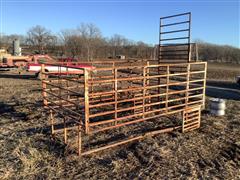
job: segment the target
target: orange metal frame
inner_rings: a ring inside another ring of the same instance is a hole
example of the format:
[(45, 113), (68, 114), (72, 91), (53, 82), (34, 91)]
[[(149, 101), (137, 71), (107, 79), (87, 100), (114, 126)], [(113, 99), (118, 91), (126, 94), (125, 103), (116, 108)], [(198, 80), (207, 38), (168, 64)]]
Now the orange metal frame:
[[(77, 151), (79, 155), (85, 155), (105, 149), (143, 138), (148, 135), (153, 135), (182, 128), (183, 133), (200, 127), (200, 113), (205, 103), (206, 70), (207, 66), (207, 62), (197, 62), (170, 64), (159, 64), (153, 60), (122, 60), (120, 61), (104, 61), (92, 62), (91, 64), (96, 67), (94, 70), (82, 69), (84, 73), (80, 75), (67, 74), (62, 76), (61, 68), (68, 66), (58, 65), (58, 73), (55, 77), (48, 79), (43, 77), (47, 77), (48, 73), (44, 72), (44, 63), (42, 66), (42, 81), (44, 105), (50, 112), (50, 119), (53, 135), (59, 132), (63, 132), (65, 144), (72, 144)], [(108, 130), (112, 130), (121, 127), (131, 125), (137, 125), (148, 120), (155, 121), (160, 121), (159, 117), (171, 115), (172, 114), (181, 114), (181, 125), (166, 128), (155, 131), (149, 131), (137, 136), (132, 137), (99, 147), (93, 148), (87, 148), (82, 144), (83, 136), (91, 136), (100, 132), (109, 133)], [(68, 139), (70, 131), (74, 131), (74, 141)]]

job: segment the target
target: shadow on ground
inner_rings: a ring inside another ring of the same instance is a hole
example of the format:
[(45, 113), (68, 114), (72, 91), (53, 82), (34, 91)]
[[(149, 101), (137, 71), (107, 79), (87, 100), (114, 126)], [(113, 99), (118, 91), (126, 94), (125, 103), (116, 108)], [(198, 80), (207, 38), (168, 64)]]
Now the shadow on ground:
[(0, 74), (0, 78), (16, 79), (24, 79), (35, 80), (39, 80), (37, 79), (36, 79), (35, 75), (29, 75), (23, 74), (25, 75), (21, 74), (9, 74), (3, 73), (5, 74), (1, 73)]

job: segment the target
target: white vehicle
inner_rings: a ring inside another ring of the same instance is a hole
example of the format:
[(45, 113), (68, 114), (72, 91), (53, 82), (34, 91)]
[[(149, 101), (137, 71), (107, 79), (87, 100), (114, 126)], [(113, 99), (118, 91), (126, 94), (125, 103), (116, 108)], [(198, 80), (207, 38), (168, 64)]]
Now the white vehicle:
[[(52, 75), (61, 73), (62, 74), (82, 74), (84, 73), (82, 69), (78, 69), (81, 68), (93, 69), (94, 67), (90, 65), (82, 63), (77, 63), (79, 64), (72, 64), (66, 66), (48, 65), (44, 65), (44, 71), (47, 72)], [(35, 64), (31, 63), (33, 64), (28, 64), (27, 69), (27, 71), (31, 72), (35, 72), (36, 77), (39, 79), (41, 79), (41, 64)]]

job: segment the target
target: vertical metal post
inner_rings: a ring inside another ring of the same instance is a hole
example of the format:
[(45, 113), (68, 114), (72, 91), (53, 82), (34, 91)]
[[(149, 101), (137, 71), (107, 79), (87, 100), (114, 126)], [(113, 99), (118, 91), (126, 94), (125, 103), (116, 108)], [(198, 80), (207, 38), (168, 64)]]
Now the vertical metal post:
[(45, 65), (43, 64), (41, 64), (41, 73), (40, 71), (41, 75), (42, 86), (43, 92), (42, 90), (43, 102), (44, 106), (47, 106), (48, 103), (46, 97), (47, 97), (46, 88), (45, 78), (46, 79), (44, 72), (45, 74)]
[(81, 156), (82, 143), (81, 134), (81, 125), (79, 124), (77, 129), (78, 131), (77, 141), (78, 147), (78, 155)]
[[(162, 28), (161, 27), (162, 23), (162, 19), (160, 17), (160, 21), (159, 34), (159, 42), (158, 57), (158, 65), (160, 64), (161, 56), (161, 34)], [(158, 85), (162, 84), (161, 83), (161, 79), (162, 78), (158, 77)], [(158, 71), (158, 75), (160, 75), (160, 66), (158, 66)], [(158, 94), (160, 94), (160, 87), (158, 87)], [(160, 101), (160, 96), (158, 96), (158, 101)]]
[(168, 96), (169, 88), (169, 76), (170, 72), (169, 69), (170, 69), (169, 65), (165, 67), (167, 67), (167, 73), (166, 71), (167, 76), (166, 83), (166, 101), (165, 105), (167, 112), (168, 110), (168, 102), (169, 96), (168, 98), (169, 94)]
[(206, 94), (206, 86), (207, 72), (207, 63), (204, 63), (204, 79), (203, 92), (203, 109), (205, 109), (206, 96), (205, 92)]
[[(149, 67), (149, 61), (147, 61), (146, 71), (147, 75), (146, 73), (147, 77), (146, 84), (147, 87), (150, 86), (150, 81), (149, 77), (150, 73), (149, 75), (150, 72)], [(151, 103), (151, 99), (149, 98), (147, 102), (149, 104)], [(146, 109), (146, 111), (150, 110), (150, 106), (148, 106)], [(147, 94), (148, 95), (151, 93), (147, 92), (147, 88), (146, 90), (146, 94), (145, 95)]]
[(161, 37), (162, 27), (161, 29), (162, 22), (162, 18), (160, 18), (160, 22), (159, 31), (159, 39), (158, 52), (158, 65), (160, 63), (161, 55)]
[(143, 106), (142, 104), (143, 108), (143, 120), (145, 117), (145, 103), (146, 99), (145, 101), (146, 89), (146, 71), (147, 67), (145, 64), (143, 67)]
[[(91, 81), (90, 85), (91, 87), (91, 93), (95, 92), (94, 91), (93, 77), (93, 72), (91, 70), (90, 75), (91, 79), (90, 77)], [(91, 67), (94, 67), (94, 65), (92, 61), (91, 63)]]
[(191, 13), (189, 13), (189, 24), (188, 29), (189, 27), (188, 36), (188, 62), (192, 61), (191, 60), (191, 46), (190, 42), (191, 30)]
[(64, 143), (67, 144), (67, 132), (66, 123), (66, 119), (67, 118), (63, 117), (64, 121)]
[(51, 128), (51, 133), (53, 136), (55, 132), (54, 131), (54, 121), (53, 114), (52, 110), (50, 110), (50, 114)]
[(118, 94), (117, 89), (118, 89), (117, 84), (118, 84), (117, 77), (117, 69), (118, 68), (114, 67), (114, 93), (115, 91), (114, 95), (115, 105), (114, 103), (115, 107), (114, 110), (115, 108), (115, 126), (117, 123), (117, 104), (118, 106), (117, 102), (117, 98)]
[(89, 134), (89, 85), (88, 81), (89, 77), (89, 73), (87, 69), (84, 69), (84, 99), (85, 115), (85, 130), (86, 134)]
[(189, 43), (189, 49), (188, 62), (191, 62), (192, 53), (193, 47), (192, 48), (193, 44)]
[(187, 78), (186, 90), (185, 105), (185, 107), (188, 107), (189, 99), (189, 85), (190, 81), (189, 83), (190, 79), (190, 75), (191, 65), (189, 62), (187, 65), (187, 75), (186, 80)]
[(182, 133), (184, 133), (184, 129), (186, 117), (186, 111), (185, 109), (182, 113)]
[[(67, 98), (69, 101), (70, 97), (69, 85), (69, 81), (67, 80), (66, 80), (67, 92)], [(66, 66), (67, 78), (69, 75), (68, 66), (67, 68)]]
[(198, 115), (198, 129), (200, 127), (201, 121), (201, 108), (199, 106)]

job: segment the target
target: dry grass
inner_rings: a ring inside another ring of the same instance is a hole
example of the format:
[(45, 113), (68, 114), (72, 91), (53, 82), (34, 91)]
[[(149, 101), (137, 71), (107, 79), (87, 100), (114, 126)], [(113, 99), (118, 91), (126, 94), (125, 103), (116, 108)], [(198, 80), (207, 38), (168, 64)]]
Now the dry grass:
[(215, 63), (208, 63), (208, 67), (207, 76), (208, 79), (217, 80), (234, 81), (235, 83), (236, 79), (236, 76), (240, 76), (240, 65), (238, 64), (233, 64)]
[(62, 142), (58, 142), (49, 138), (50, 129), (43, 109), (41, 105), (40, 82), (32, 79), (16, 79), (10, 76), (3, 76), (0, 73), (0, 145), (0, 179), (104, 179), (167, 179), (165, 178), (176, 179), (240, 179), (240, 105), (239, 101), (227, 101), (227, 114), (223, 117), (214, 117), (205, 112), (203, 113), (201, 128), (195, 131), (183, 134), (177, 131), (152, 137), (146, 138), (144, 140), (92, 155), (92, 156), (80, 158), (73, 153), (68, 152)]

